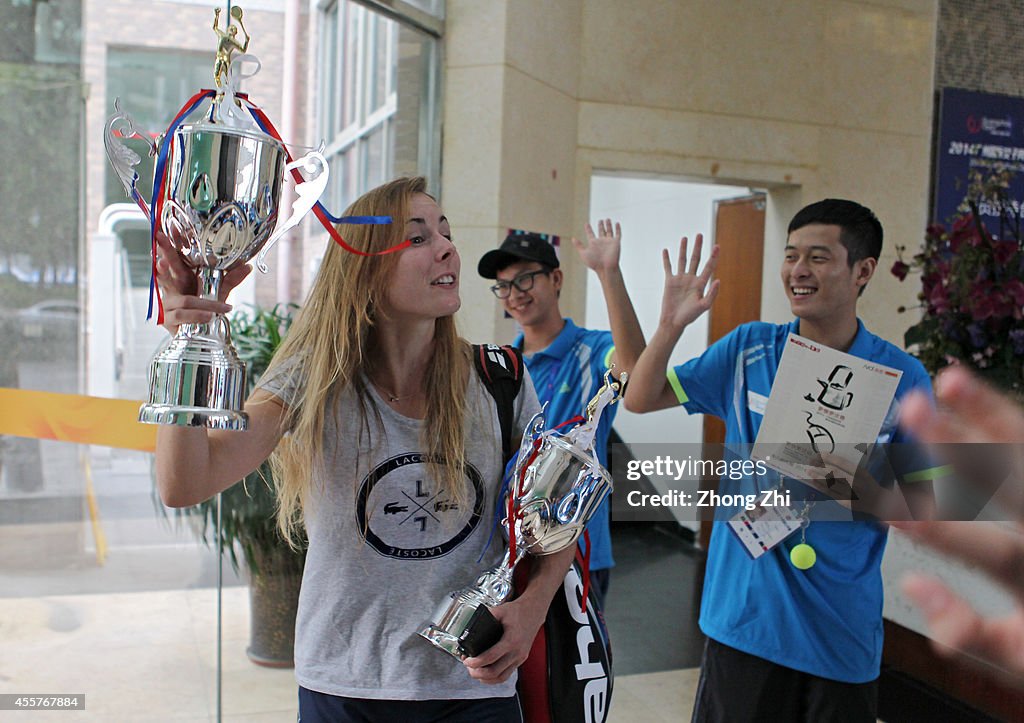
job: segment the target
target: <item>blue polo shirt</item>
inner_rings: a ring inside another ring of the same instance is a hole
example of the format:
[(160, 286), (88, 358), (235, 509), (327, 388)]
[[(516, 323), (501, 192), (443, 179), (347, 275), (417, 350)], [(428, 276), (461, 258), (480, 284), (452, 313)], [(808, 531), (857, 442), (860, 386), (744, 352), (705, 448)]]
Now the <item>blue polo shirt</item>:
[[(585, 412), (586, 406), (601, 386), (614, 349), (611, 332), (581, 328), (567, 317), (563, 329), (548, 347), (524, 358), (541, 404), (547, 402), (546, 419), (548, 428), (553, 428)], [(606, 498), (587, 525), (591, 544), (590, 569), (597, 570), (613, 567), (609, 524), (610, 500)], [(608, 468), (608, 438), (619, 404), (604, 408), (595, 437), (595, 450), (601, 464)], [(514, 341), (515, 346), (522, 348), (523, 336), (521, 332)]]
[[(714, 523), (708, 556), (699, 626), (707, 636), (728, 646), (790, 668), (837, 681), (862, 684), (879, 676), (883, 634), (881, 561), (887, 538), (887, 528), (871, 521), (813, 522), (805, 530), (806, 540), (817, 552), (816, 564), (804, 572), (792, 566), (789, 551), (801, 540), (798, 532), (756, 560), (752, 558), (723, 519)], [(712, 345), (701, 356), (668, 371), (669, 381), (687, 412), (713, 414), (726, 420), (726, 443), (753, 444), (789, 333), (799, 333), (799, 318), (786, 326), (757, 322), (742, 325)], [(919, 361), (894, 345), (868, 332), (861, 321), (849, 354), (904, 371), (877, 442), (910, 442), (898, 426), (898, 401), (911, 389), (931, 390), (930, 378)], [(755, 481), (749, 478), (736, 482), (722, 479), (721, 492), (752, 492)]]

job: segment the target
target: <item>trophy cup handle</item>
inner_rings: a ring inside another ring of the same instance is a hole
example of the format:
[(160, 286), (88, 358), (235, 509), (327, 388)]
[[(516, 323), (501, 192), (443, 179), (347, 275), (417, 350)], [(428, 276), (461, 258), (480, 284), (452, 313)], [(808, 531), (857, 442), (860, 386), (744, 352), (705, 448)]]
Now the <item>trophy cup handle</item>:
[(115, 114), (109, 118), (105, 128), (103, 138), (106, 155), (128, 195), (132, 197), (135, 190), (135, 182), (138, 177), (135, 167), (141, 161), (141, 157), (120, 140), (136, 137), (146, 140), (150, 147), (150, 154), (156, 156), (156, 145), (137, 131), (134, 119), (126, 112), (121, 109), (120, 98), (116, 98), (114, 102)]
[(543, 435), (545, 424), (545, 414), (547, 403), (546, 401), (539, 412), (535, 413), (525, 428), (517, 458), (516, 468), (520, 466), (524, 463), (528, 456), (531, 448), (537, 439)]
[(286, 173), (299, 167), (312, 177), (296, 185), (296, 198), (293, 203), (290, 216), (284, 223), (280, 224), (258, 255), (256, 264), (261, 273), (268, 273), (268, 268), (264, 260), (271, 247), (286, 233), (296, 226), (303, 216), (314, 207), (327, 186), (329, 175), (329, 168), (325, 158), (319, 151), (311, 151), (301, 158), (288, 164), (285, 168)]

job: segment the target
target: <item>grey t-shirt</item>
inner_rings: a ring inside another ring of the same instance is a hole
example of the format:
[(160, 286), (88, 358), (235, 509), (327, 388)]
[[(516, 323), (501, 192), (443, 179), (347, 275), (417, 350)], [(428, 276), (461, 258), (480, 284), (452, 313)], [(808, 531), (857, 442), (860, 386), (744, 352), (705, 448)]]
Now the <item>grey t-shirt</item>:
[[(499, 563), (505, 547), (501, 533), (497, 531), (482, 561), (477, 561), (491, 531), (502, 469), (500, 431), (495, 403), (475, 372), (471, 372), (467, 398), (466, 435), (468, 492), (466, 505), (446, 497), (431, 478), (419, 440), (422, 422), (396, 413), (369, 387), (386, 429), (383, 435), (371, 412), (368, 426), (360, 422), (361, 407), (350, 389), (342, 393), (336, 408), (326, 414), (323, 444), (325, 478), (313, 480), (313, 491), (305, 514), (309, 543), (296, 621), (295, 668), (297, 682), (307, 689), (340, 696), (396, 700), (463, 699), (512, 696), (516, 677), (500, 685), (485, 685), (471, 678), (463, 665), (416, 635), (453, 591), (471, 584), (480, 572)], [(531, 380), (526, 376), (516, 400), (513, 440), (518, 438), (539, 406)], [(288, 403), (295, 395), (277, 378), (260, 380), (260, 386)]]

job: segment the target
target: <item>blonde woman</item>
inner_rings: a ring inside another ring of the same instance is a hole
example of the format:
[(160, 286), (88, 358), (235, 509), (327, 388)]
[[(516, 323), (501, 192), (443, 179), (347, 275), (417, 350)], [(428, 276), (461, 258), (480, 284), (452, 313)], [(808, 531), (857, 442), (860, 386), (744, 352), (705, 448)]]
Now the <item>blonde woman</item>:
[[(344, 226), (340, 229), (351, 246), (373, 253), (409, 239), (410, 245), (397, 253), (364, 258), (331, 244), (305, 305), (246, 407), (251, 427), (242, 433), (167, 426), (158, 429), (157, 484), (166, 505), (190, 506), (223, 490), (270, 458), (280, 501), (279, 527), (293, 541), (299, 524), (307, 529), (309, 544), (297, 618), (295, 656), (300, 721), (520, 721), (513, 672), (526, 657), (553, 595), (570, 565), (573, 549), (541, 560), (524, 594), (492, 611), (505, 630), (499, 643), (461, 665), (415, 635), (450, 590), (461, 588), (500, 559), (499, 545), (491, 545), (483, 561), (477, 561), (489, 533), (502, 470), (500, 433), (495, 404), (471, 366), (470, 345), (457, 334), (453, 315), (459, 308), (460, 258), (447, 219), (420, 177), (393, 181), (367, 193), (348, 209), (347, 215), (391, 215), (391, 225)], [(194, 296), (194, 276), (164, 244), (158, 266), (168, 325), (203, 322), (229, 306)], [(520, 436), (539, 403), (527, 377), (516, 401), (515, 436)], [(248, 272), (235, 270), (223, 285), (231, 288)]]

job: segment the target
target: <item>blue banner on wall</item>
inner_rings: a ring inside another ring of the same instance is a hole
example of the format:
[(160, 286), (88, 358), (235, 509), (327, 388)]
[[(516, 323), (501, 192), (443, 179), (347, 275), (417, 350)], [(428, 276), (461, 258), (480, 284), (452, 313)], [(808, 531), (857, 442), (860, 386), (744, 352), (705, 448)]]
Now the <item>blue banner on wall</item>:
[[(970, 91), (952, 88), (941, 90), (935, 181), (936, 185), (932, 219), (945, 225), (963, 204), (967, 191), (968, 177), (970, 170), (997, 167), (1009, 169), (1015, 173), (1009, 192), (1009, 199), (1024, 200), (1024, 98)], [(978, 209), (990, 233), (999, 234), (998, 212), (983, 203)]]

